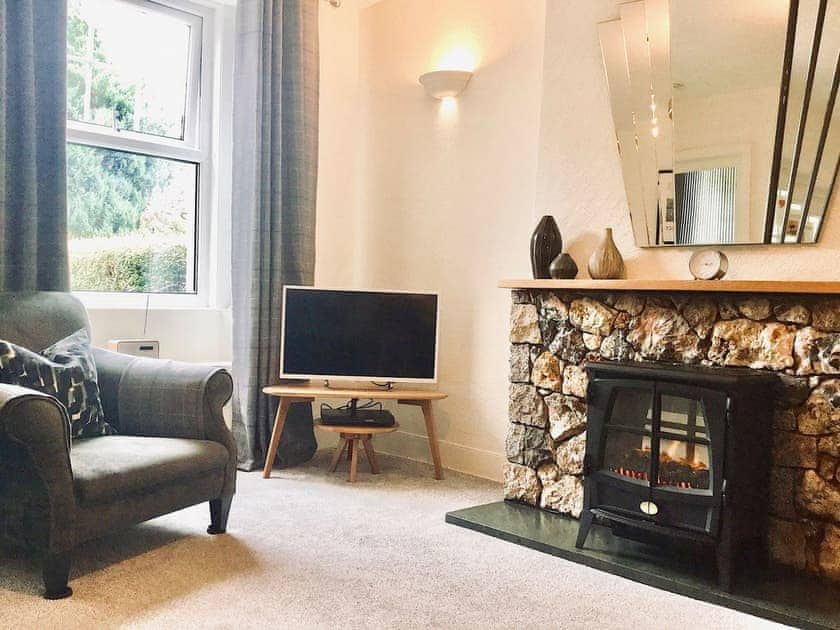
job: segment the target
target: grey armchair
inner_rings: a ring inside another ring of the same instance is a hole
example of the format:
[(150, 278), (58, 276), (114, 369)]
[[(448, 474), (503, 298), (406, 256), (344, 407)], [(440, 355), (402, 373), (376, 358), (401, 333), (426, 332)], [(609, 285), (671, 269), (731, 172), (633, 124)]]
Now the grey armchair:
[[(72, 550), (80, 543), (137, 523), (205, 501), (210, 503), (210, 534), (224, 533), (235, 488), (236, 454), (234, 439), (222, 416), (222, 408), (232, 393), (232, 380), (226, 370), (170, 361), (137, 358), (96, 349), (95, 354), (101, 395), (107, 421), (117, 430), (118, 435), (72, 440), (66, 412), (54, 398), (27, 389), (0, 384), (0, 535), (42, 556), (45, 597), (55, 599), (71, 595), (68, 580)], [(0, 293), (0, 338), (37, 351), (89, 324), (84, 307), (70, 294), (47, 292), (29, 293)]]

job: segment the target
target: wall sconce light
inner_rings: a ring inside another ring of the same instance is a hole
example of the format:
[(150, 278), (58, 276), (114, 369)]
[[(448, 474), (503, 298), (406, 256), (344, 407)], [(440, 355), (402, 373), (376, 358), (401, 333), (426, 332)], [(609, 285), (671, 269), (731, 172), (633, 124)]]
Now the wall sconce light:
[(423, 86), (428, 96), (438, 99), (442, 99), (454, 97), (460, 94), (466, 87), (474, 73), (468, 71), (454, 70), (439, 70), (426, 73), (419, 77), (419, 81)]

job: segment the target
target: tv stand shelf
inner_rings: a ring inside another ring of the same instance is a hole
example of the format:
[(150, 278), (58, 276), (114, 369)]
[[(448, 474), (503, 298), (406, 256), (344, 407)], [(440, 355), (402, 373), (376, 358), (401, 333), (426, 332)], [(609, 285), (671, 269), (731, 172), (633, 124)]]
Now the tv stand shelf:
[(435, 470), (435, 478), (439, 480), (444, 479), (431, 402), (446, 398), (447, 394), (436, 390), (426, 389), (402, 389), (395, 387), (390, 389), (348, 386), (340, 387), (309, 383), (290, 383), (268, 386), (262, 389), (265, 394), (279, 398), (279, 403), (263, 473), (264, 478), (270, 477), (286, 418), (291, 404), (305, 402), (311, 403), (317, 398), (396, 400), (400, 404), (420, 407), (423, 413), (432, 457)]
[(328, 387), (322, 384), (300, 383), (290, 383), (264, 387), (263, 393), (277, 397), (295, 396), (325, 398), (345, 398), (394, 400), (409, 399), (417, 401), (426, 400), (431, 401), (445, 399), (448, 395), (437, 390), (417, 389), (402, 389), (397, 385), (389, 389), (372, 386), (350, 387), (332, 385)]

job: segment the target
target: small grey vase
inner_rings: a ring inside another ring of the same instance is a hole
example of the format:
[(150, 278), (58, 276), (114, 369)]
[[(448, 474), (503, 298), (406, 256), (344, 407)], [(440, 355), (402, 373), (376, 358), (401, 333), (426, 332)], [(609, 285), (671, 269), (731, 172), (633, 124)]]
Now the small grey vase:
[(625, 267), (623, 259), (613, 240), (612, 232), (612, 228), (606, 228), (602, 241), (593, 252), (589, 260), (588, 269), (590, 277), (594, 279), (622, 279), (625, 275)]
[(567, 253), (560, 253), (552, 262), (549, 268), (551, 278), (556, 279), (574, 279), (577, 275), (578, 271), (578, 267), (572, 257)]

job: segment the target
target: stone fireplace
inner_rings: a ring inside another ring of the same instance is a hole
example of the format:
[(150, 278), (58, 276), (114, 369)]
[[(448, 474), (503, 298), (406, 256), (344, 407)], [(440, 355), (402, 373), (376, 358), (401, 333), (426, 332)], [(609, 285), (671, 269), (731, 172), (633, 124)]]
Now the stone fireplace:
[(583, 473), (587, 423), (587, 376), (584, 364), (590, 361), (637, 361), (748, 368), (770, 372), (780, 376), (775, 407), (764, 428), (772, 434), (773, 449), (769, 501), (768, 547), (773, 562), (840, 581), (840, 298), (799, 282), (792, 290), (782, 283), (583, 281), (528, 281), (502, 284), (512, 289), (509, 417), (510, 423), (506, 441), (505, 498), (579, 518), (583, 505)]

